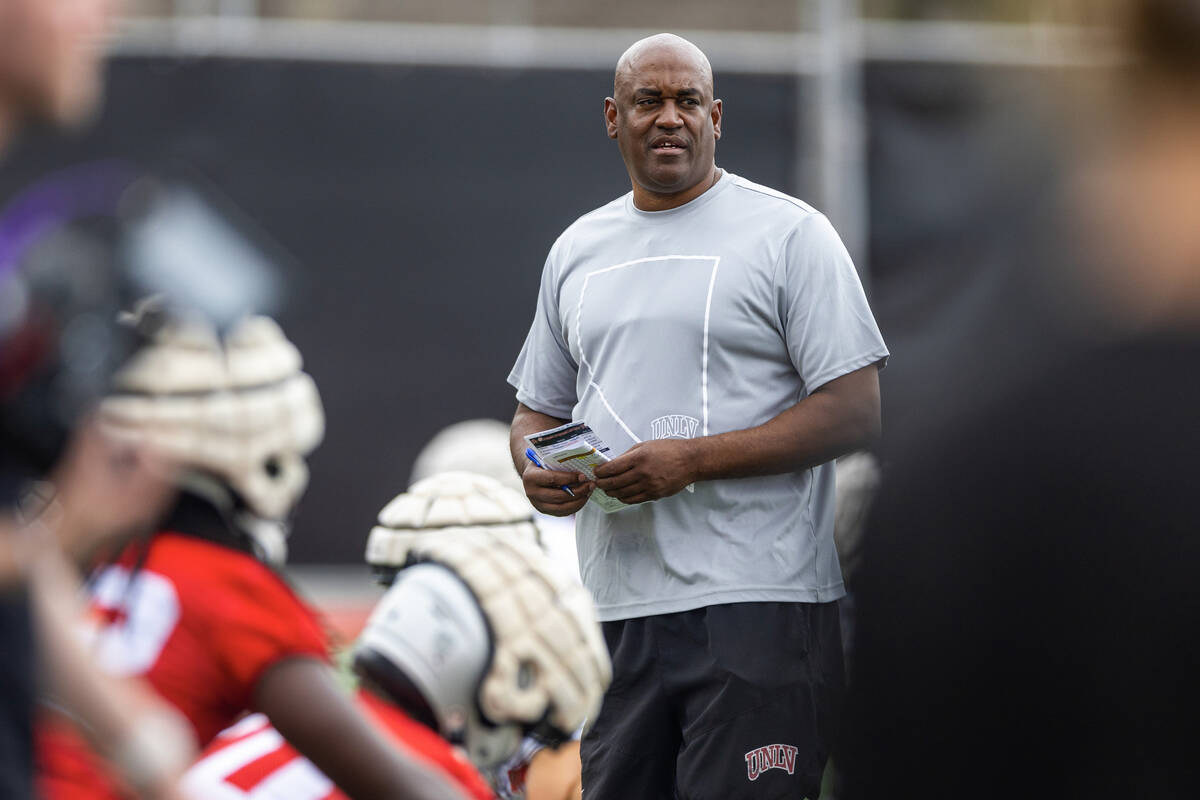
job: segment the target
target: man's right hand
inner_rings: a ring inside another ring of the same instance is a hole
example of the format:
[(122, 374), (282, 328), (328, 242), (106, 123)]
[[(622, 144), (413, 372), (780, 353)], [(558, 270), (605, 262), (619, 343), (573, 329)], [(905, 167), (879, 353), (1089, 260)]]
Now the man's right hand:
[[(530, 463), (521, 474), (525, 492), (532, 505), (539, 511), (550, 516), (568, 516), (574, 514), (585, 505), (596, 485), (583, 474), (542, 469)], [(570, 489), (570, 493), (564, 490), (564, 486)]]

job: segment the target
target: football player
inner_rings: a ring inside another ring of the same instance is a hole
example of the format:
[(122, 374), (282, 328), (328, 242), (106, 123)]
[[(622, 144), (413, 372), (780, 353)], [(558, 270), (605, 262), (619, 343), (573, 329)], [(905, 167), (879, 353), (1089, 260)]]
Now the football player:
[[(524, 496), (523, 484), (512, 463), (509, 447), (509, 426), (497, 420), (481, 418), (459, 421), (439, 431), (420, 451), (413, 464), (411, 479), (414, 483), (441, 472), (465, 471), (488, 476), (518, 491), (524, 501), (523, 508), (514, 507), (514, 519), (528, 520), (534, 526), (538, 543), (549, 556), (581, 583), (574, 527), (574, 517), (554, 517), (535, 510)], [(528, 800), (577, 800), (581, 794), (581, 765), (579, 755), (579, 740), (577, 735), (573, 740), (557, 748), (549, 748), (534, 739), (528, 739), (510, 761), (494, 776), (499, 794), (506, 800), (524, 797)]]
[[(450, 742), (459, 743), (476, 766), (491, 774), (525, 747), (522, 738), (532, 734), (548, 744), (564, 741), (596, 711), (609, 678), (609, 664), (591, 602), (584, 589), (536, 547), (523, 495), (484, 476), (443, 472), (420, 482), (386, 506), (370, 539), (370, 560), (392, 586), (373, 612), (354, 649), (353, 665), (360, 684), (358, 699), (403, 747), (451, 775), (474, 797), (493, 797), (490, 789)], [(264, 717), (254, 716), (222, 734), (184, 780), (184, 788), (198, 800), (231, 800), (250, 797), (325, 800), (342, 797), (323, 774), (290, 747)]]
[[(320, 622), (273, 568), (284, 559), (286, 521), (307, 483), (305, 457), (322, 439), (324, 419), (315, 384), (301, 368), (300, 354), (271, 319), (246, 319), (221, 337), (211, 326), (144, 310), (132, 323), (149, 341), (114, 377), (115, 391), (100, 404), (99, 424), (113, 439), (156, 451), (178, 465), (179, 498), (151, 537), (132, 543), (94, 573), (90, 581), (90, 645), (96, 660), (112, 674), (143, 676), (160, 695), (186, 716), (201, 746), (249, 710), (257, 710), (351, 797), (461, 798), (461, 793), (443, 776), (392, 745), (340, 688), (328, 660), (326, 638)], [(38, 730), (39, 784), (47, 800), (124, 797), (128, 792), (84, 748), (71, 721), (48, 710)]]
[[(540, 514), (514, 485), (512, 464), (498, 457), (508, 451), (508, 434), (502, 422), (491, 425), (492, 420), (470, 420), (445, 429), (422, 450), (413, 468), (414, 480), (428, 470), (439, 480), (427, 477), (379, 513), (379, 523), (367, 541), (367, 562), (385, 576), (395, 569), (398, 557), (390, 548), (401, 547), (414, 530), (428, 528), (453, 531), (465, 524), (484, 524), (495, 533), (539, 545), (564, 574), (581, 586), (576, 558), (574, 524)], [(502, 800), (576, 800), (581, 796), (580, 728), (559, 747), (548, 747), (545, 741), (529, 735), (505, 762), (487, 772)], [(570, 547), (554, 546), (554, 540), (570, 540)], [(459, 522), (449, 528), (442, 528), (448, 518)], [(437, 467), (450, 470), (437, 474)]]

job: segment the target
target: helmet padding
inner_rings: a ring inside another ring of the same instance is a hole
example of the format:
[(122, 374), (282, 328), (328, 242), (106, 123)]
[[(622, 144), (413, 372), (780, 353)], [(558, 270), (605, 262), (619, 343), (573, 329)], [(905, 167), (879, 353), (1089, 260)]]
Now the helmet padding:
[(285, 520), (309, 481), (305, 458), (323, 438), (324, 414), (312, 377), (303, 372), (300, 354), (271, 319), (254, 316), (235, 326), (222, 340), (209, 324), (171, 319), (150, 335), (151, 340), (114, 377), (114, 391), (100, 404), (99, 423), (117, 439), (152, 448), (184, 469), (215, 477), (237, 495), (251, 514), (266, 520)]

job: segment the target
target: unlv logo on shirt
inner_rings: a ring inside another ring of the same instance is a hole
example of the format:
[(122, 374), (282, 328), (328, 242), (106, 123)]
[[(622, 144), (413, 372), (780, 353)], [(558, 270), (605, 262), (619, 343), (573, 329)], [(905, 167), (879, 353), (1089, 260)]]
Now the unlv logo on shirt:
[(752, 750), (744, 755), (747, 767), (748, 779), (753, 782), (764, 772), (771, 769), (777, 769), (786, 770), (789, 775), (794, 774), (795, 764), (798, 750), (796, 746), (781, 744), (772, 744)]
[(693, 438), (700, 423), (692, 416), (673, 414), (657, 418), (651, 421), (651, 437), (656, 440), (665, 439), (688, 439)]

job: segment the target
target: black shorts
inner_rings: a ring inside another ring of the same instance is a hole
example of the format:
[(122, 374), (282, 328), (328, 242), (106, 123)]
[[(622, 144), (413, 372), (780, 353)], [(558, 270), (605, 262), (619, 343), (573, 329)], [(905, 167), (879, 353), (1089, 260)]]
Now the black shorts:
[(613, 664), (614, 678), (597, 719), (582, 741), (583, 785), (585, 800), (703, 800), (707, 798), (817, 798), (826, 761), (837, 732), (844, 689), (844, 671), (837, 603), (741, 603), (711, 606), (686, 612), (602, 623)]

